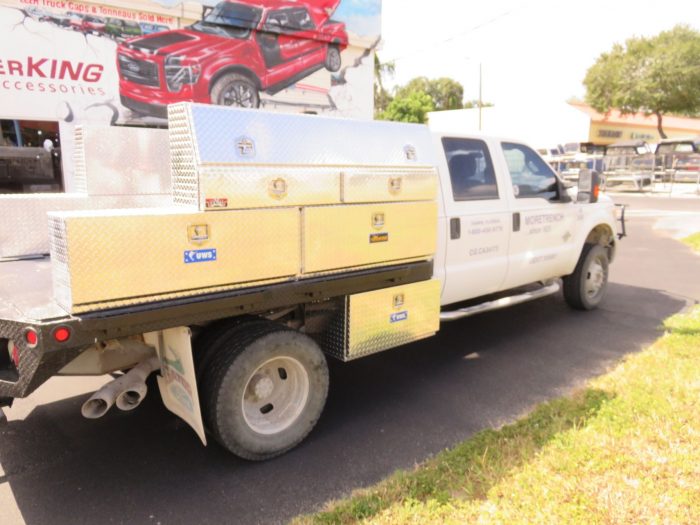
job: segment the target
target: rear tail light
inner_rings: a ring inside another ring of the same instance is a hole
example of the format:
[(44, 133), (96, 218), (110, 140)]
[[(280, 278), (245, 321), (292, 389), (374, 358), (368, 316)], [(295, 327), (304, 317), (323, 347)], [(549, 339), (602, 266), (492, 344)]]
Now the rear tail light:
[(10, 355), (11, 359), (14, 364), (15, 368), (19, 369), (19, 365), (20, 357), (19, 350), (15, 344), (11, 341), (10, 340), (9, 347)]
[(59, 343), (63, 343), (69, 340), (71, 336), (71, 331), (68, 327), (60, 326), (55, 329), (52, 333), (54, 340)]
[(33, 348), (38, 344), (38, 336), (37, 332), (33, 329), (30, 328), (25, 331), (24, 338), (26, 343), (28, 347)]

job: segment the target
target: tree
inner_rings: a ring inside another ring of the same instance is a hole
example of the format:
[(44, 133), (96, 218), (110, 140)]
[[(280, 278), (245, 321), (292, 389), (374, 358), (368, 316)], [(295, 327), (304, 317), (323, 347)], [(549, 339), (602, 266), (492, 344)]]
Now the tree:
[(666, 138), (663, 128), (663, 115), (670, 113), (674, 114), (693, 115), (700, 113), (700, 33), (686, 26), (679, 25), (654, 37), (649, 38), (639, 37), (628, 39), (624, 45), (615, 44), (610, 52), (602, 54), (588, 70), (584, 82), (586, 90), (586, 100), (595, 110), (605, 113), (616, 107), (623, 114), (640, 112), (657, 117), (657, 127), (660, 137)]
[(383, 79), (385, 75), (393, 76), (395, 70), (395, 66), (394, 62), (381, 63), (376, 53), (374, 55), (374, 104), (375, 116), (377, 116), (386, 110), (393, 97), (389, 93), (384, 86)]
[(414, 92), (422, 92), (427, 94), (432, 98), (435, 111), (457, 109), (461, 109), (464, 94), (463, 86), (458, 82), (450, 78), (444, 77), (436, 79), (429, 79), (426, 77), (416, 77), (403, 86), (396, 89), (396, 97), (404, 97)]
[(482, 108), (489, 107), (493, 107), (494, 105), (493, 103), (485, 101), (481, 101), (481, 102), (477, 99), (473, 100), (472, 100), (465, 102), (464, 107), (466, 109), (470, 109), (482, 107)]
[(397, 94), (389, 104), (386, 110), (376, 117), (381, 120), (386, 120), (417, 123), (425, 123), (427, 120), (427, 113), (435, 109), (433, 100), (427, 93), (420, 91), (413, 91), (406, 94)]

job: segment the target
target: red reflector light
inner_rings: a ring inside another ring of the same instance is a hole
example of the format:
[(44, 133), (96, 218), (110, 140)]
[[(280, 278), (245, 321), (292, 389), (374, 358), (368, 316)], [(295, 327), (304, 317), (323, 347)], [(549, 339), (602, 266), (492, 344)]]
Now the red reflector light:
[(53, 336), (56, 341), (60, 343), (66, 342), (70, 338), (71, 334), (70, 330), (66, 327), (59, 327), (53, 332)]
[(593, 187), (592, 195), (595, 201), (597, 201), (599, 197), (600, 186), (596, 184)]
[(37, 345), (38, 341), (38, 336), (37, 332), (31, 329), (28, 329), (25, 333), (25, 340), (28, 346), (33, 347)]
[(14, 364), (17, 369), (19, 368), (19, 363), (20, 359), (19, 350), (15, 344), (11, 342), (12, 349), (11, 354), (12, 360)]

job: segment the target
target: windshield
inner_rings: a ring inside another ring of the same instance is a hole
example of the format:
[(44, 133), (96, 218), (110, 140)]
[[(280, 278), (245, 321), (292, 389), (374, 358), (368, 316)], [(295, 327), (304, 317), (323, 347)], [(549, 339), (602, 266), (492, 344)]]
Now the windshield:
[(214, 7), (202, 20), (193, 24), (190, 28), (201, 32), (242, 39), (248, 37), (251, 31), (257, 27), (262, 13), (261, 9), (255, 8), (242, 4), (227, 2), (221, 2)]

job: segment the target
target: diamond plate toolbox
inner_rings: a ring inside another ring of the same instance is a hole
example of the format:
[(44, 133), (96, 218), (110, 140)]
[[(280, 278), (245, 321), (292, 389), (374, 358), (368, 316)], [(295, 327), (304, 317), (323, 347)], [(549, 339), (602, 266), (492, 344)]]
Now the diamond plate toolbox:
[(423, 126), (396, 123), (357, 121), (304, 115), (274, 114), (261, 111), (182, 103), (169, 106), (169, 127), (175, 204), (194, 205), (201, 210), (286, 206), (301, 206), (346, 203), (435, 199), (437, 190), (437, 175), (434, 165), (429, 131)]
[(48, 212), (55, 211), (120, 208), (155, 207), (172, 205), (170, 196), (158, 195), (138, 195), (90, 196), (79, 193), (49, 193), (45, 194), (0, 194), (0, 259), (7, 258), (37, 256), (49, 253)]
[(302, 261), (304, 274), (366, 265), (385, 264), (413, 258), (431, 258), (436, 251), (437, 223), (437, 205), (434, 201), (417, 202), (387, 203), (309, 207), (303, 208), (303, 256)]
[(84, 125), (75, 127), (74, 174), (76, 190), (91, 195), (171, 195), (171, 182), (168, 130), (117, 126)]
[(352, 295), (344, 299), (343, 307), (334, 321), (323, 343), (324, 349), (336, 357), (345, 361), (350, 360), (434, 335), (439, 330), (440, 298), (441, 284), (439, 280), (433, 279), (415, 283)]
[(300, 266), (300, 211), (296, 208), (231, 211), (213, 214), (186, 210), (180, 207), (144, 210), (121, 210), (51, 213), (49, 217), (54, 297), (61, 307), (72, 313), (136, 304), (160, 299), (173, 298), (224, 290), (287, 279), (296, 275)]

